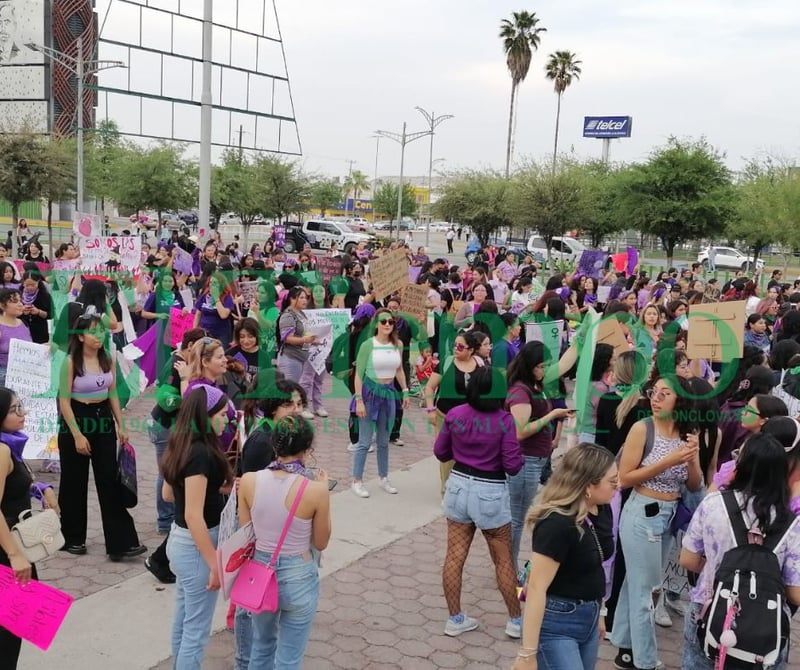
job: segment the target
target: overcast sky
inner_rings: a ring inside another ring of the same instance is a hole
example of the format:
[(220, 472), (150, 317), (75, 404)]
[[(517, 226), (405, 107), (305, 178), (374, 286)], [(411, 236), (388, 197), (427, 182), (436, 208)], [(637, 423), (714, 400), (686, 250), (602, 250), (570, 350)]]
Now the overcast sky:
[[(741, 165), (742, 157), (768, 150), (794, 159), (800, 148), (800, 90), (796, 84), (800, 59), (800, 8), (797, 0), (620, 0), (604, 4), (593, 0), (527, 3), (504, 0), (406, 0), (392, 3), (369, 0), (277, 0), (301, 139), (308, 166), (334, 174), (347, 173), (349, 159), (370, 176), (374, 171), (375, 141), (369, 137), (374, 129), (399, 131), (405, 119), (411, 131), (424, 129), (415, 105), (456, 117), (440, 126), (433, 157), (446, 159), (443, 169), (484, 166), (503, 167), (510, 84), (498, 32), (501, 20), (520, 10), (536, 11), (547, 31), (520, 92), (516, 156), (543, 156), (552, 149), (556, 98), (542, 71), (548, 54), (558, 50), (573, 50), (583, 62), (583, 77), (568, 90), (563, 99), (560, 147), (582, 156), (600, 156), (601, 141), (581, 138), (583, 115), (633, 115), (633, 138), (613, 141), (611, 159), (629, 161), (643, 158), (670, 135), (704, 136), (727, 153), (731, 166)], [(407, 173), (427, 173), (427, 139), (407, 146)], [(379, 173), (396, 174), (400, 165), (398, 145), (381, 141)]]

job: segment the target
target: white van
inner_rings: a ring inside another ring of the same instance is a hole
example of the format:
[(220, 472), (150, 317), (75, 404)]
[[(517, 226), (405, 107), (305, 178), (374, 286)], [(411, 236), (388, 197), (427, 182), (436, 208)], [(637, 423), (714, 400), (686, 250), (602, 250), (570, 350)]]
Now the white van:
[[(574, 238), (557, 236), (552, 239), (550, 247), (551, 252), (550, 255), (553, 260), (567, 260), (573, 262), (577, 262), (580, 258), (583, 252), (587, 247)], [(538, 235), (532, 235), (529, 239), (527, 245), (527, 249), (532, 253), (546, 254), (546, 245), (544, 239)]]

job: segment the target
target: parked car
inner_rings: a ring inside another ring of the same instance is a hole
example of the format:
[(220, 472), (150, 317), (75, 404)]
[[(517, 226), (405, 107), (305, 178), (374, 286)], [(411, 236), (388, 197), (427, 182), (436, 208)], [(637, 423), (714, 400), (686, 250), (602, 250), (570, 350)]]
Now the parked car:
[[(752, 255), (745, 255), (737, 249), (731, 247), (715, 246), (715, 268), (722, 269), (742, 270), (747, 271), (753, 269), (753, 259)], [(709, 268), (708, 253), (708, 248), (701, 251), (697, 258), (697, 262), (701, 263), (706, 270)], [(758, 271), (762, 270), (765, 264), (763, 259), (758, 259), (755, 266)]]
[(228, 224), (241, 225), (241, 218), (231, 211), (222, 215), (219, 220), (219, 224), (223, 225)]
[[(584, 251), (588, 248), (577, 240), (570, 237), (559, 237), (552, 237), (550, 248), (550, 257), (554, 260), (567, 260), (571, 262), (577, 262)], [(528, 241), (527, 247), (529, 251), (533, 253), (537, 252), (547, 255), (547, 246), (543, 238), (538, 235), (532, 235)]]
[(178, 213), (179, 218), (183, 220), (188, 226), (193, 227), (198, 225), (199, 221), (199, 216), (196, 211), (188, 210), (180, 211)]

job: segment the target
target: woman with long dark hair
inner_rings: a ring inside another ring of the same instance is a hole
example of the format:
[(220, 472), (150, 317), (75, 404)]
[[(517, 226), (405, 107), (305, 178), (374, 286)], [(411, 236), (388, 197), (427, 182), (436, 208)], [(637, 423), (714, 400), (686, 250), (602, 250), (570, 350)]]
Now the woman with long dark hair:
[(183, 401), (161, 465), (165, 482), (164, 496), (175, 500), (175, 517), (167, 543), (167, 554), (176, 579), (176, 602), (172, 633), (172, 656), (175, 670), (195, 670), (201, 666), (205, 646), (209, 637), (214, 610), (220, 587), (220, 577), (217, 570), (216, 548), (220, 518), (225, 502), (224, 495), (230, 494), (233, 483), (233, 474), (220, 446), (219, 437), (228, 425), (227, 412), (230, 401), (218, 388), (205, 384), (193, 388)]
[(310, 346), (317, 342), (317, 337), (309, 332), (308, 325), (308, 319), (304, 310), (308, 307), (309, 293), (306, 287), (298, 285), (289, 290), (278, 324), (278, 335), (280, 342), (280, 347), (278, 355), (278, 368), (285, 377), (299, 383), (305, 366), (310, 354)]
[(22, 320), (25, 310), (20, 293), (17, 289), (0, 288), (0, 385), (5, 384), (6, 373), (11, 340), (15, 339), (28, 342), (33, 341), (27, 324)]
[(28, 327), (31, 335), (31, 340), (36, 343), (46, 343), (50, 340), (48, 325), (48, 321), (52, 316), (52, 299), (41, 274), (33, 271), (26, 271), (22, 276), (20, 288), (23, 307), (23, 312), (20, 318)]
[(203, 328), (211, 338), (219, 339), (225, 349), (230, 345), (232, 337), (231, 319), (236, 306), (229, 280), (221, 273), (206, 274), (194, 306), (196, 311), (195, 316), (194, 327)]
[[(716, 572), (726, 552), (737, 545), (726, 506), (725, 497), (730, 497), (741, 512), (746, 528), (756, 528), (766, 542), (785, 534), (774, 551), (780, 565), (787, 600), (795, 606), (800, 605), (800, 522), (789, 509), (788, 467), (784, 446), (773, 436), (756, 434), (746, 440), (738, 457), (735, 474), (726, 491), (711, 493), (702, 501), (693, 516), (683, 541), (680, 563), (687, 570), (699, 573), (698, 579), (690, 594), (691, 608), (685, 619), (683, 652), (681, 667), (688, 670), (711, 670), (716, 667), (701, 649), (697, 633), (697, 622), (714, 594)], [(785, 668), (787, 650), (785, 646), (777, 665), (769, 666), (778, 670)]]
[(579, 435), (579, 442), (593, 443), (597, 429), (598, 415), (597, 408), (601, 398), (610, 394), (612, 389), (612, 369), (615, 358), (613, 345), (603, 343), (598, 343), (595, 348), (594, 357), (591, 372), (591, 386), (590, 391), (587, 395), (587, 405), (582, 415), (582, 424), (577, 427)]
[(65, 540), (64, 551), (76, 555), (86, 555), (88, 471), (91, 462), (100, 507), (106, 552), (112, 561), (139, 556), (147, 550), (140, 544), (133, 520), (119, 494), (117, 476), (117, 449), (127, 438), (116, 388), (116, 374), (114, 362), (108, 351), (108, 320), (90, 309), (88, 314), (78, 317), (69, 340), (68, 355), (61, 373), (61, 382), (58, 401), (59, 409), (58, 447), (61, 466), (59, 493), (62, 528)]

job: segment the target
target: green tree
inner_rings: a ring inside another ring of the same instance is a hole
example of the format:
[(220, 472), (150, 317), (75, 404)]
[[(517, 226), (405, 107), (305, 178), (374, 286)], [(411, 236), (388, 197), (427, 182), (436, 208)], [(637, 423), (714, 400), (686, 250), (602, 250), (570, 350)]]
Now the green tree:
[(621, 195), (622, 181), (619, 169), (601, 161), (597, 160), (573, 165), (574, 175), (579, 181), (584, 204), (583, 223), (580, 229), (583, 235), (589, 238), (592, 248), (600, 248), (605, 237), (626, 229), (627, 220), (622, 210), (617, 203)]
[(675, 246), (687, 241), (717, 236), (725, 230), (735, 213), (734, 199), (735, 195), (730, 173), (719, 152), (704, 140), (686, 142), (671, 137), (665, 146), (655, 149), (646, 163), (634, 166), (623, 172), (623, 192), (618, 204), (636, 229), (657, 236), (661, 241), (667, 256), (667, 264), (672, 265)]
[[(398, 185), (394, 184), (385, 184), (378, 189), (373, 198), (373, 208), (375, 212), (389, 217), (391, 222), (390, 224), (389, 235), (391, 238), (393, 228), (392, 223), (397, 219), (398, 189)], [(402, 207), (402, 215), (412, 218), (416, 216), (417, 204), (415, 194), (412, 186), (408, 184), (403, 184)]]
[(98, 123), (96, 129), (85, 138), (85, 179), (87, 192), (101, 202), (101, 210), (104, 215), (106, 200), (111, 197), (117, 177), (116, 173), (125, 153), (125, 148), (119, 130), (118, 124), (112, 120), (103, 120)]
[(513, 138), (514, 132), (517, 95), (519, 86), (526, 77), (530, 68), (533, 52), (539, 48), (541, 33), (546, 32), (546, 28), (538, 27), (539, 19), (534, 12), (521, 11), (523, 12), (512, 12), (512, 17), (501, 22), (499, 37), (502, 41), (507, 65), (512, 81), (509, 115), (505, 176), (509, 177), (513, 150)]
[(0, 196), (11, 204), (13, 228), (17, 227), (19, 216), (19, 207), (23, 202), (43, 197), (48, 179), (48, 164), (50, 157), (47, 140), (23, 127), (12, 131), (0, 134), (0, 187)]
[(370, 181), (364, 173), (358, 170), (355, 170), (345, 178), (342, 189), (342, 193), (346, 202), (350, 193), (353, 193), (353, 213), (355, 210), (355, 202), (365, 190), (370, 189)]
[(59, 137), (52, 135), (47, 147), (47, 162), (46, 166), (47, 176), (44, 189), (42, 195), (47, 199), (48, 212), (47, 216), (48, 244), (52, 256), (54, 249), (52, 227), (52, 208), (53, 202), (58, 202), (70, 197), (74, 190), (76, 183), (76, 164), (75, 159), (76, 145), (73, 139)]
[(489, 171), (471, 171), (456, 175), (443, 186), (439, 198), (433, 207), (436, 216), (449, 221), (456, 221), (469, 226), (484, 246), (488, 244), (490, 237), (502, 228), (509, 227), (512, 222), (508, 207), (509, 181), (499, 174)]
[(557, 108), (553, 160), (553, 171), (555, 174), (558, 149), (559, 129), (562, 97), (567, 88), (575, 81), (580, 80), (582, 61), (578, 60), (576, 54), (568, 51), (557, 51), (550, 55), (545, 68), (546, 78), (553, 82), (555, 92), (557, 96)]
[(118, 205), (127, 206), (136, 210), (149, 209), (156, 211), (158, 216), (157, 236), (161, 237), (162, 213), (169, 210), (176, 210), (190, 206), (196, 201), (197, 184), (196, 171), (193, 166), (182, 159), (183, 149), (179, 145), (162, 144), (149, 149), (142, 149), (133, 145), (127, 145), (116, 169), (111, 195)]
[(265, 187), (260, 178), (259, 168), (237, 151), (229, 150), (223, 156), (223, 164), (212, 172), (212, 199), (221, 211), (230, 211), (234, 213), (240, 218), (243, 230), (243, 246), (247, 248), (250, 230), (257, 216), (261, 215), (265, 199)]
[(257, 159), (255, 165), (258, 177), (263, 186), (263, 196), (262, 208), (264, 216), (282, 221), (290, 214), (303, 212), (307, 207), (309, 196), (309, 182), (295, 161), (269, 156)]
[(339, 185), (336, 181), (322, 179), (318, 179), (311, 182), (309, 190), (309, 205), (320, 210), (322, 218), (326, 216), (327, 210), (335, 208), (340, 201), (342, 191)]

